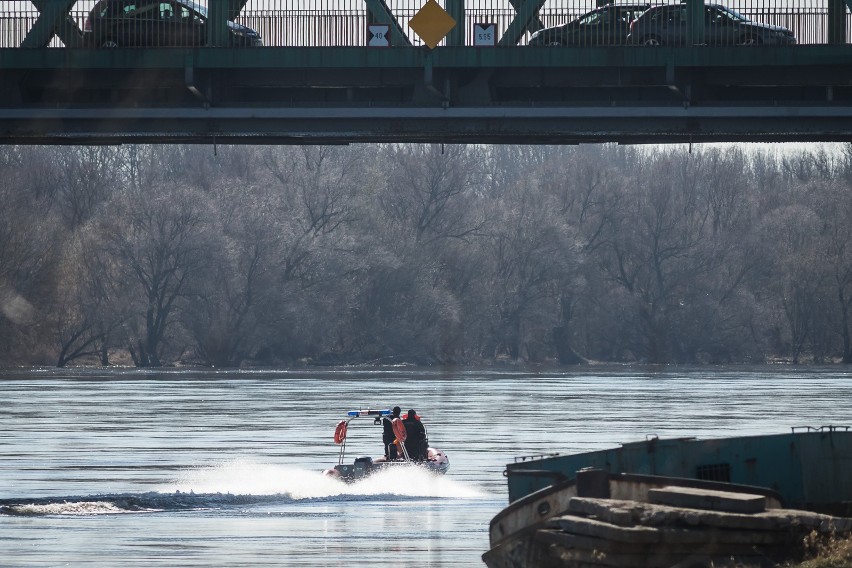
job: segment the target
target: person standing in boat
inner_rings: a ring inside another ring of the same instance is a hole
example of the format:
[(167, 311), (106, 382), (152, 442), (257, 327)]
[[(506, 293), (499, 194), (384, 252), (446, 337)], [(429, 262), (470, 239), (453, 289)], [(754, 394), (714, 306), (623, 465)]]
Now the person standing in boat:
[(393, 460), (397, 459), (399, 455), (398, 447), (394, 442), (396, 438), (394, 431), (393, 432), (392, 420), (400, 417), (401, 409), (399, 406), (395, 406), (392, 410), (391, 415), (383, 417), (383, 434), (384, 454), (386, 459)]
[(427, 458), (428, 442), (425, 427), (414, 409), (410, 409), (407, 415), (403, 417), (403, 425), (405, 426), (407, 437), (405, 443), (405, 447), (410, 459), (414, 461), (425, 461)]

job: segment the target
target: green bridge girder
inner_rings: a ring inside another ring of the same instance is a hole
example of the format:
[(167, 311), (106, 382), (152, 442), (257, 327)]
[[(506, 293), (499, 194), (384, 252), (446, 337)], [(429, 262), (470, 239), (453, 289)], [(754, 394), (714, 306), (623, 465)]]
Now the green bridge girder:
[[(811, 140), (852, 140), (852, 46), (825, 45), (769, 49), (611, 48), (556, 50), (544, 48), (513, 48), (486, 50), (467, 48), (420, 49), (325, 48), (102, 50), (70, 49), (0, 50), (0, 143), (232, 142), (239, 143), (341, 143), (374, 141), (532, 143)], [(431, 67), (431, 90), (423, 69)]]
[[(431, 49), (410, 46), (400, 28), (392, 48), (340, 47), (125, 49), (45, 48), (54, 32), (69, 46), (80, 31), (67, 22), (68, 0), (38, 0), (41, 15), (21, 48), (0, 49), (0, 143), (46, 144), (119, 143), (129, 142), (336, 143), (390, 141), (412, 142), (569, 143), (614, 141), (626, 143), (726, 141), (852, 141), (852, 46), (841, 43), (784, 47), (650, 48), (620, 47), (563, 49), (512, 47), (515, 35), (541, 26), (537, 14), (543, 0), (511, 0), (518, 14), (501, 39), (507, 47), (475, 48), (458, 45), (465, 35), (457, 32), (448, 46)], [(213, 42), (245, 2), (231, 0), (210, 11)], [(364, 0), (375, 21), (395, 24), (384, 0)], [(464, 0), (447, 0), (447, 8), (458, 18), (464, 11)], [(835, 26), (836, 39), (845, 37), (845, 29)]]

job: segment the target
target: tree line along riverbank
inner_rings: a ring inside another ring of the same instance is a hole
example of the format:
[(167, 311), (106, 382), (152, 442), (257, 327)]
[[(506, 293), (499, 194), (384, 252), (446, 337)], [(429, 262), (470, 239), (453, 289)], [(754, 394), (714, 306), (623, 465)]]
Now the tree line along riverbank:
[(361, 145), (337, 147), (126, 146), (112, 147), (0, 147), (0, 364), (128, 364), (145, 367), (182, 363), (222, 366), (387, 362), (479, 364), (492, 361), (580, 363), (587, 361), (672, 363), (851, 362), (852, 249), (852, 148), (839, 145), (806, 147), (793, 151), (761, 146), (688, 147)]

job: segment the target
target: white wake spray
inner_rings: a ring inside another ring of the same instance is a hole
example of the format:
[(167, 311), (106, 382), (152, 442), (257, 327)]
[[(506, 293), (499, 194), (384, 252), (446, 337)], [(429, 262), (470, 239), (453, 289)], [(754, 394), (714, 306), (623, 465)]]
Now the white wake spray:
[(296, 500), (353, 496), (387, 496), (453, 498), (476, 498), (484, 496), (482, 492), (453, 480), (448, 476), (434, 475), (415, 466), (379, 472), (360, 482), (349, 484), (334, 478), (325, 476), (320, 472), (285, 466), (256, 463), (244, 460), (232, 460), (212, 466), (194, 468), (182, 472), (173, 484), (167, 484), (155, 490), (164, 493), (177, 493), (249, 495), (272, 495), (285, 496)]
[(413, 497), (458, 498), (479, 498), (485, 496), (483, 492), (454, 480), (451, 476), (434, 474), (413, 465), (409, 467), (397, 468), (379, 472), (359, 482), (349, 485), (349, 493), (356, 495), (393, 495)]
[(285, 495), (297, 500), (333, 496), (341, 494), (345, 488), (345, 484), (316, 472), (295, 468), (256, 463), (243, 460), (232, 460), (212, 466), (198, 467), (181, 472), (174, 484), (158, 488), (157, 491), (168, 493), (176, 492), (202, 494), (265, 495)]
[(62, 501), (53, 503), (37, 504), (30, 504), (24, 503), (6, 507), (9, 513), (24, 516), (62, 515), (77, 516), (86, 516), (110, 514), (120, 514), (146, 512), (156, 512), (158, 509), (140, 509), (130, 510), (120, 507), (109, 501)]

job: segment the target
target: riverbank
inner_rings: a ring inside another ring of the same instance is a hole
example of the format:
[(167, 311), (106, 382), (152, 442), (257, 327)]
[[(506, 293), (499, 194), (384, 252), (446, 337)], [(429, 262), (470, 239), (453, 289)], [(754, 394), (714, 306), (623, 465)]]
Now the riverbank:
[(783, 568), (852, 568), (852, 537), (841, 539), (834, 538), (820, 539), (812, 534), (804, 543), (807, 560), (800, 563), (787, 565)]

